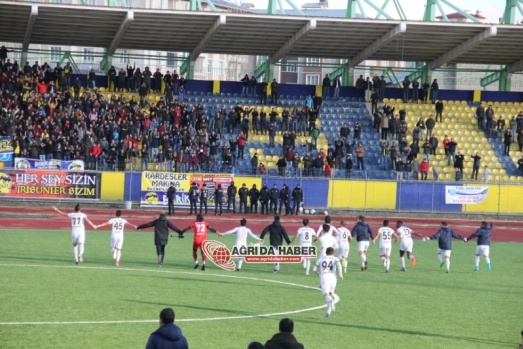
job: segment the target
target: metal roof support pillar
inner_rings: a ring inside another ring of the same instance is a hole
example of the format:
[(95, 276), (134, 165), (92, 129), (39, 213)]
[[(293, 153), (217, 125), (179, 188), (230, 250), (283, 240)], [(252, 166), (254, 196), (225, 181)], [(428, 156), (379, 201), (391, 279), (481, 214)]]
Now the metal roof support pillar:
[(374, 42), (354, 57), (350, 59), (350, 66), (354, 67), (371, 56), (385, 45), (391, 41), (399, 35), (404, 34), (407, 30), (407, 23), (401, 22), (393, 28), (388, 32)]
[(448, 63), (464, 54), (471, 49), (479, 45), (490, 38), (497, 35), (497, 26), (491, 26), (449, 51), (428, 64), (428, 69), (433, 70), (438, 68)]
[(424, 16), (423, 17), (423, 21), (435, 21), (436, 8), (436, 4), (437, 0), (427, 0), (425, 8)]
[(499, 92), (510, 92), (511, 88), (511, 81), (512, 75), (513, 74), (508, 71), (508, 67), (503, 67), (505, 68), (500, 71), (499, 88)]
[(516, 24), (516, 13), (518, 10), (520, 14), (523, 15), (523, 0), (506, 0), (506, 4), (504, 14), (502, 19), (502, 23), (505, 24)]
[(25, 64), (27, 60), (28, 50), (33, 30), (34, 24), (38, 15), (38, 6), (36, 5), (32, 5), (31, 7), (31, 11), (26, 30), (24, 38), (24, 42), (22, 44), (22, 53), (20, 65), (21, 67), (25, 66)]
[[(346, 12), (346, 18), (356, 18), (356, 9), (357, 1), (355, 0), (348, 0)], [(272, 0), (268, 0), (270, 1)]]

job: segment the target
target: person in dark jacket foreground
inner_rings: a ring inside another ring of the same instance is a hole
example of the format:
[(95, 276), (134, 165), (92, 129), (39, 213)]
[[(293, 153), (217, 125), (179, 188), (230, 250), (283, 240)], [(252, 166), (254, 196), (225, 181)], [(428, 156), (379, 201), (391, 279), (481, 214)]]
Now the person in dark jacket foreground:
[[(275, 215), (273, 223), (267, 226), (262, 232), (260, 236), (260, 240), (262, 240), (262, 244), (265, 236), (268, 232), (270, 235), (270, 244), (274, 249), (275, 253), (279, 252), (278, 251), (278, 247), (282, 245), (284, 238), (288, 245), (290, 244), (290, 240), (286, 231), (284, 227), (281, 225), (279, 216)], [(274, 265), (273, 272), (278, 272), (280, 263), (275, 263)]]
[(433, 235), (428, 239), (433, 240), (438, 239), (438, 257), (440, 264), (440, 268), (442, 268), (444, 264), (446, 268), (446, 273), (449, 273), (450, 267), (450, 259), (452, 243), (452, 238), (463, 240), (466, 242), (468, 240), (461, 235), (454, 232), (451, 228), (447, 227), (447, 222), (441, 222), (441, 227), (436, 234)]
[(169, 228), (178, 233), (180, 238), (184, 238), (182, 231), (175, 226), (167, 220), (166, 215), (162, 213), (159, 218), (153, 221), (138, 226), (136, 230), (146, 229), (144, 228), (154, 227), (154, 232), (155, 234), (154, 241), (156, 248), (158, 259), (158, 265), (162, 267), (165, 253), (165, 247), (168, 242), (168, 228)]
[(304, 349), (304, 345), (298, 342), (293, 333), (294, 328), (294, 324), (292, 320), (288, 318), (285, 318), (280, 321), (279, 326), (279, 330), (280, 332), (276, 334), (270, 339), (265, 343), (265, 349)]
[(188, 349), (188, 343), (186, 338), (184, 337), (180, 328), (174, 324), (175, 315), (173, 309), (169, 308), (165, 308), (160, 312), (159, 321), (160, 327), (154, 332), (150, 336), (146, 345), (146, 349)]

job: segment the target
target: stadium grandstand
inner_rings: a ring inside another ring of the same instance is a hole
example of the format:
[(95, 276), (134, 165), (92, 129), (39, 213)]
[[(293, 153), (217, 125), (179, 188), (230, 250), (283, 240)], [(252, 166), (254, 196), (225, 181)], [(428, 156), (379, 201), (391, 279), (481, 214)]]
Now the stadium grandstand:
[[(6, 40), (2, 59), (4, 102), (3, 136), (13, 137), (14, 157), (84, 160), (90, 170), (176, 170), (182, 172), (230, 172), (247, 175), (395, 180), (413, 180), (424, 155), (422, 148), (425, 139), (413, 133), (418, 122), (434, 116), (436, 100), (444, 105), (442, 121), (433, 128), (440, 144), (431, 155), (428, 179), (444, 181), (469, 180), (473, 167), (471, 157), (478, 152), (482, 155), (480, 175), (486, 164), (492, 174), (485, 181), (521, 181), (523, 136), (522, 92), (522, 77), (523, 26), (514, 24), (517, 8), (507, 7), (501, 24), (480, 23), (481, 15), (459, 10), (455, 16), (441, 16), (449, 21), (437, 21), (432, 7), (438, 1), (428, 1), (423, 21), (391, 18), (382, 8), (376, 12), (387, 20), (375, 19), (355, 12), (357, 2), (350, 1), (344, 17), (320, 3), (299, 8), (291, 3), (292, 11), (286, 13), (271, 1), (265, 14), (247, 4), (190, 1), (190, 11), (146, 8), (123, 3), (63, 3), (0, 1), (0, 36)], [(247, 74), (248, 82), (227, 81), (225, 73), (220, 79), (197, 80), (199, 59), (204, 54), (250, 57), (251, 67), (242, 66), (240, 78)], [(43, 53), (33, 45), (56, 45), (102, 49), (99, 67), (92, 68), (93, 63), (76, 64), (73, 54), (65, 52), (59, 63), (73, 64), (69, 75), (62, 80), (63, 66), (28, 61)], [(160, 78), (155, 77), (156, 66), (149, 57), (143, 58), (144, 65), (137, 67), (128, 55), (122, 62), (122, 50), (156, 52), (182, 52), (176, 59), (179, 73), (166, 80), (166, 69), (159, 70)], [(36, 114), (35, 150), (12, 121), (20, 114), (26, 116)], [(458, 151), (466, 156), (462, 173), (456, 178), (456, 164), (446, 154), (442, 143), (445, 135), (456, 140)], [(58, 116), (55, 129), (79, 131), (69, 140), (55, 134), (59, 149), (43, 135), (54, 129), (42, 120), (48, 116)], [(392, 124), (398, 115), (397, 133), (382, 137), (383, 123), (374, 128), (375, 116), (369, 101), (376, 98), (378, 117)], [(454, 89), (467, 73), (483, 74), (474, 87), (466, 90)], [(492, 105), (494, 114), (485, 116), (485, 127), (478, 128), (478, 109), (482, 100), (484, 106)], [(390, 154), (392, 145), (400, 148), (401, 167), (397, 167)], [(502, 138), (507, 129), (514, 133), (507, 153)], [(312, 66), (315, 79), (305, 79), (297, 73)], [(241, 148), (240, 131), (248, 135), (243, 153)], [(213, 130), (218, 136), (215, 146), (210, 139)], [(354, 164), (350, 169), (346, 162), (350, 153)], [(340, 130), (344, 124), (350, 130), (344, 136)], [(335, 82), (339, 79), (339, 90), (335, 96)], [(393, 69), (382, 62), (396, 62)], [(494, 121), (496, 133), (488, 127)], [(288, 78), (295, 68), (296, 78)], [(491, 90), (497, 81), (499, 91)], [(325, 77), (330, 88), (324, 89)], [(364, 153), (356, 149), (361, 143)], [(258, 35), (269, 30), (271, 35)]]

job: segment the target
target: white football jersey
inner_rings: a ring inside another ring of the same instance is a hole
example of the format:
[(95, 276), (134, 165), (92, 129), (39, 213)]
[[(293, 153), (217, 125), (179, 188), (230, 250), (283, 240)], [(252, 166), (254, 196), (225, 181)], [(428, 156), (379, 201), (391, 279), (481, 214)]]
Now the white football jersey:
[(320, 273), (322, 275), (331, 274), (336, 275), (337, 269), (339, 267), (341, 267), (339, 258), (336, 257), (332, 255), (327, 255), (319, 258), (317, 262), (316, 261), (316, 266), (319, 267)]
[(348, 228), (344, 227), (341, 227), (337, 229), (337, 230), (339, 234), (337, 234), (338, 242), (339, 244), (343, 243), (347, 243), (349, 242), (349, 238), (351, 234), (350, 230)]
[(222, 235), (235, 234), (237, 235), (235, 245), (239, 247), (248, 245), (247, 244), (247, 237), (250, 236), (258, 241), (260, 239), (248, 228), (243, 226), (239, 226), (241, 227), (238, 227), (223, 233)]
[(327, 224), (331, 227), (330, 228), (328, 231), (324, 231), (323, 228), (323, 223), (318, 229), (316, 234), (319, 238), (320, 237), (323, 235), (329, 234), (331, 235), (335, 235), (339, 234), (338, 230), (333, 226), (331, 224)]
[(84, 220), (86, 219), (86, 215), (83, 213), (79, 212), (75, 212), (73, 213), (69, 213), (68, 216), (71, 220), (71, 224), (74, 231), (75, 230), (85, 229)]
[(411, 229), (405, 226), (401, 226), (401, 227), (397, 229), (397, 233), (401, 240), (407, 240), (412, 239), (411, 235), (412, 231)]
[(394, 230), (388, 227), (383, 227), (379, 228), (378, 232), (380, 235), (380, 248), (384, 248), (392, 246), (391, 245), (391, 240), (394, 233)]
[(316, 235), (316, 232), (312, 228), (303, 226), (305, 227), (300, 227), (297, 232), (299, 236), (300, 240), (300, 245), (310, 245), (313, 243), (313, 239)]
[(109, 224), (110, 223), (112, 227), (112, 231), (110, 232), (114, 235), (115, 234), (123, 234), (124, 232), (124, 225), (128, 223), (125, 219), (118, 217), (117, 217), (109, 220)]
[(326, 249), (329, 247), (331, 247), (337, 250), (339, 246), (337, 242), (337, 239), (330, 234), (324, 234), (320, 239), (320, 243), (323, 253), (325, 253)]

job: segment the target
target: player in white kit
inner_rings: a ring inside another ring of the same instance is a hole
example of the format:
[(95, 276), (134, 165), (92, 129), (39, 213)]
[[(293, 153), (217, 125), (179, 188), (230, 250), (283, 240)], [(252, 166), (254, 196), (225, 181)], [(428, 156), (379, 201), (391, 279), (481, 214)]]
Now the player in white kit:
[[(329, 234), (333, 236), (337, 236), (339, 233), (337, 229), (337, 228), (330, 224), (331, 222), (331, 217), (327, 215), (324, 219), (324, 224), (320, 225), (316, 233), (317, 239), (321, 238), (324, 234)], [(329, 226), (327, 227), (329, 228), (324, 229), (325, 225)]]
[(72, 237), (73, 251), (75, 264), (81, 263), (83, 262), (83, 258), (85, 239), (85, 226), (84, 221), (86, 221), (95, 229), (95, 225), (89, 220), (85, 214), (80, 212), (80, 205), (78, 204), (74, 207), (75, 212), (67, 214), (61, 211), (53, 205), (51, 208), (61, 215), (69, 217), (71, 219), (72, 233)]
[[(315, 230), (308, 226), (310, 220), (306, 219), (302, 219), (303, 226), (298, 229), (297, 233), (292, 240), (290, 244), (292, 244), (299, 236), (300, 242), (300, 246), (304, 247), (308, 247), (312, 246), (312, 244), (318, 240), (316, 234)], [(310, 258), (306, 257), (308, 258), (303, 258), (303, 266), (306, 270), (306, 275), (309, 275), (310, 267)]]
[[(240, 221), (241, 226), (228, 231), (222, 233), (218, 233), (219, 237), (220, 236), (231, 234), (237, 234), (236, 238), (235, 247), (238, 248), (247, 247), (247, 239), (249, 235), (258, 242), (256, 243), (260, 243), (261, 241), (258, 236), (255, 235), (250, 229), (246, 227), (247, 222), (245, 218)], [(240, 271), (243, 263), (244, 257), (237, 257), (238, 264), (236, 270), (236, 271)]]
[(389, 272), (390, 264), (390, 259), (392, 244), (392, 237), (394, 237), (396, 243), (398, 240), (398, 235), (394, 231), (394, 230), (389, 227), (389, 221), (384, 219), (383, 223), (383, 227), (379, 228), (376, 238), (374, 238), (373, 243), (379, 238), (380, 240), (380, 257), (382, 261), (387, 273)]
[(397, 221), (396, 226), (397, 227), (396, 232), (400, 239), (400, 259), (402, 267), (400, 271), (406, 271), (404, 254), (407, 253), (407, 258), (411, 260), (411, 265), (415, 267), (417, 262), (416, 257), (412, 254), (413, 248), (413, 242), (412, 235), (418, 236), (425, 239), (425, 236), (419, 233), (415, 232), (409, 228), (403, 225), (403, 221)]
[(124, 225), (128, 224), (137, 229), (137, 226), (129, 222), (121, 217), (122, 211), (117, 209), (116, 213), (116, 217), (111, 219), (104, 223), (95, 226), (95, 229), (108, 225), (112, 226), (111, 235), (110, 248), (113, 254), (113, 258), (115, 261), (115, 265), (118, 266), (120, 265), (121, 252), (123, 244), (124, 238)]
[(330, 317), (331, 312), (335, 310), (335, 304), (339, 302), (339, 296), (335, 294), (336, 284), (337, 286), (336, 271), (338, 271), (340, 280), (343, 280), (343, 276), (341, 268), (340, 260), (334, 256), (334, 249), (330, 247), (326, 249), (326, 255), (321, 257), (316, 263), (313, 271), (320, 275), (321, 289), (327, 303), (327, 310), (326, 317)]
[[(325, 234), (325, 233), (319, 238), (320, 244), (320, 252), (323, 257), (324, 255), (325, 257), (327, 248), (331, 247), (335, 250), (338, 250), (339, 247), (337, 238), (331, 234)], [(331, 226), (329, 224), (325, 223), (326, 224), (323, 224), (322, 228), (324, 232), (329, 231)]]
[(347, 261), (350, 249), (350, 243), (352, 240), (351, 232), (346, 226), (346, 222), (341, 220), (340, 225), (337, 229), (338, 233), (337, 235), (338, 243), (339, 247), (337, 253), (337, 257), (341, 260), (341, 264), (343, 269), (343, 272), (347, 273), (347, 267), (348, 263)]

